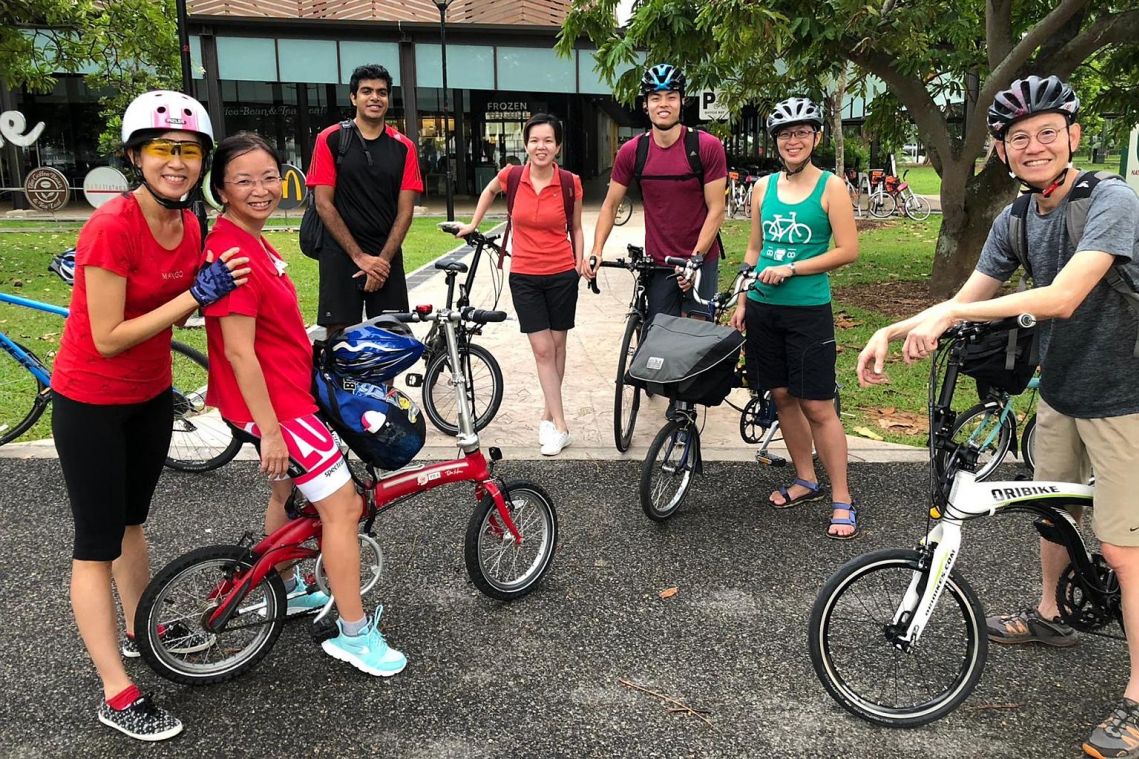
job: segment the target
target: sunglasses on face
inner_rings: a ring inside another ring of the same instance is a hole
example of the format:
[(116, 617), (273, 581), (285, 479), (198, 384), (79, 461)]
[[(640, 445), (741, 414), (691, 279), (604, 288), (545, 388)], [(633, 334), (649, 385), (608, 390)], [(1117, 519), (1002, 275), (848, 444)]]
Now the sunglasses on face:
[[(1041, 130), (1035, 134), (1035, 138), (1038, 143), (1042, 145), (1047, 145), (1055, 142), (1061, 132), (1069, 128), (1065, 126), (1060, 128), (1050, 127)], [(1029, 145), (1033, 136), (1025, 132), (1019, 132), (1007, 138), (1007, 144), (1011, 147), (1017, 150), (1025, 150)]]
[(155, 139), (142, 144), (141, 150), (144, 154), (156, 158), (166, 160), (177, 154), (184, 160), (203, 160), (205, 156), (205, 149), (200, 143), (191, 141), (176, 141), (164, 139)]

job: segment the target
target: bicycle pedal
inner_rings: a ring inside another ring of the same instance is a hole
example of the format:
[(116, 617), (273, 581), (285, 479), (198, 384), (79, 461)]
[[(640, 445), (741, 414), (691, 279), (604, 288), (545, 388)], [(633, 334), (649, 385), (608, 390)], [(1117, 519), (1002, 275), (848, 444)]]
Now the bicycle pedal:
[(408, 387), (416, 388), (422, 386), (423, 382), (423, 375), (416, 373), (410, 373), (405, 376), (405, 382)]
[(1065, 545), (1061, 539), (1060, 534), (1055, 525), (1051, 520), (1043, 517), (1039, 517), (1032, 522), (1034, 527), (1043, 539), (1058, 545)]
[(314, 642), (319, 644), (326, 640), (339, 636), (339, 629), (335, 620), (327, 616), (312, 623), (310, 633)]
[(777, 467), (783, 467), (787, 465), (787, 460), (778, 456), (770, 454), (765, 454), (762, 450), (756, 452), (756, 461), (761, 464)]

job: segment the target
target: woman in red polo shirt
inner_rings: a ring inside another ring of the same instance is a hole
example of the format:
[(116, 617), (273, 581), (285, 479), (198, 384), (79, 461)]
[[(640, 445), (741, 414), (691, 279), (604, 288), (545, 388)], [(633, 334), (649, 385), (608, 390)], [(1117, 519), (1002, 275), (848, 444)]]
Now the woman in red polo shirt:
[[(522, 332), (527, 334), (534, 355), (545, 404), (538, 431), (541, 454), (554, 456), (572, 442), (564, 414), (561, 389), (564, 379), (568, 330), (574, 327), (579, 275), (578, 268), (583, 248), (581, 212), (582, 186), (578, 176), (559, 168), (555, 162), (562, 144), (563, 129), (560, 121), (550, 114), (535, 114), (524, 126), (524, 138), (528, 159), (524, 167), (507, 167), (488, 183), (481, 195), (471, 222), (455, 234), (462, 237), (475, 231), (496, 195), (506, 191), (513, 173), (518, 184), (511, 216), (511, 270), (509, 281), (513, 301)], [(572, 218), (568, 220), (561, 183), (572, 182)]]
[[(379, 630), (380, 609), (369, 619), (363, 610), (360, 589), (360, 560), (357, 533), (362, 504), (333, 435), (318, 417), (312, 393), (312, 351), (293, 284), (285, 272), (288, 265), (261, 234), (266, 221), (276, 209), (282, 197), (279, 154), (263, 138), (248, 131), (225, 138), (218, 146), (211, 174), (211, 190), (225, 208), (206, 241), (212, 247), (236, 247), (249, 258), (251, 273), (248, 284), (205, 309), (210, 359), (207, 401), (218, 409), (224, 419), (257, 439), (262, 470), (269, 478), (271, 494), (264, 522), (268, 534), (287, 523), (284, 505), (294, 486), (317, 508), (322, 524), (322, 554), (339, 615), (339, 635), (321, 644), (327, 654), (372, 675), (393, 676), (407, 666), (404, 655), (388, 645)], [(314, 611), (329, 601), (322, 592), (308, 593), (291, 571), (284, 574), (290, 614)]]
[[(75, 531), (70, 597), (79, 632), (102, 682), (104, 697), (97, 710), (99, 721), (132, 737), (148, 741), (163, 740), (182, 732), (181, 722), (140, 693), (125, 670), (120, 656), (112, 582), (118, 593), (128, 633), (120, 653), (128, 658), (140, 656), (131, 636), (137, 603), (149, 579), (149, 558), (143, 528), (170, 443), (173, 413), (171, 349), (172, 326), (244, 282), (247, 261), (230, 249), (202, 267), (200, 223), (189, 209), (191, 194), (202, 184), (203, 164), (213, 144), (211, 121), (201, 103), (180, 93), (156, 90), (137, 97), (123, 114), (121, 134), (127, 160), (141, 178), (140, 187), (107, 202), (92, 214), (77, 238), (75, 278), (70, 310), (53, 373), (53, 436), (70, 501)], [(174, 651), (189, 653), (209, 647), (208, 639), (186, 635), (175, 626), (165, 630)]]

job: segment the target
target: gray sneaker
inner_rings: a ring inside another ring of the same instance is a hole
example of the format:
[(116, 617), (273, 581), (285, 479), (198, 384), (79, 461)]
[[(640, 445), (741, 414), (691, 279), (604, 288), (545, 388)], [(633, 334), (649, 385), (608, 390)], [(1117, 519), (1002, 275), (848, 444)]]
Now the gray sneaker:
[(1078, 644), (1078, 635), (1076, 631), (1058, 618), (1049, 620), (1042, 617), (1034, 607), (1012, 614), (991, 616), (986, 619), (986, 625), (989, 640), (997, 643), (1014, 644), (1037, 642), (1056, 647), (1069, 647)]
[(178, 735), (183, 729), (182, 723), (165, 710), (155, 705), (148, 696), (143, 695), (124, 710), (116, 710), (104, 701), (100, 705), (97, 712), (99, 721), (133, 738), (144, 741), (161, 741)]
[(1095, 728), (1088, 740), (1081, 746), (1087, 755), (1101, 759), (1109, 757), (1118, 758), (1139, 758), (1139, 704), (1124, 697), (1120, 703), (1104, 721)]

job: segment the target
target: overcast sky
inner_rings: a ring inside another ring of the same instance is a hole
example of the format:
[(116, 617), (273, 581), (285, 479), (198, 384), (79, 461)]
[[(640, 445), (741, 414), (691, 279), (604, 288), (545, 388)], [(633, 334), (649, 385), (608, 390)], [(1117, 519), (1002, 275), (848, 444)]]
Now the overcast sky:
[(634, 0), (620, 0), (617, 11), (617, 20), (619, 25), (625, 25), (631, 12)]

